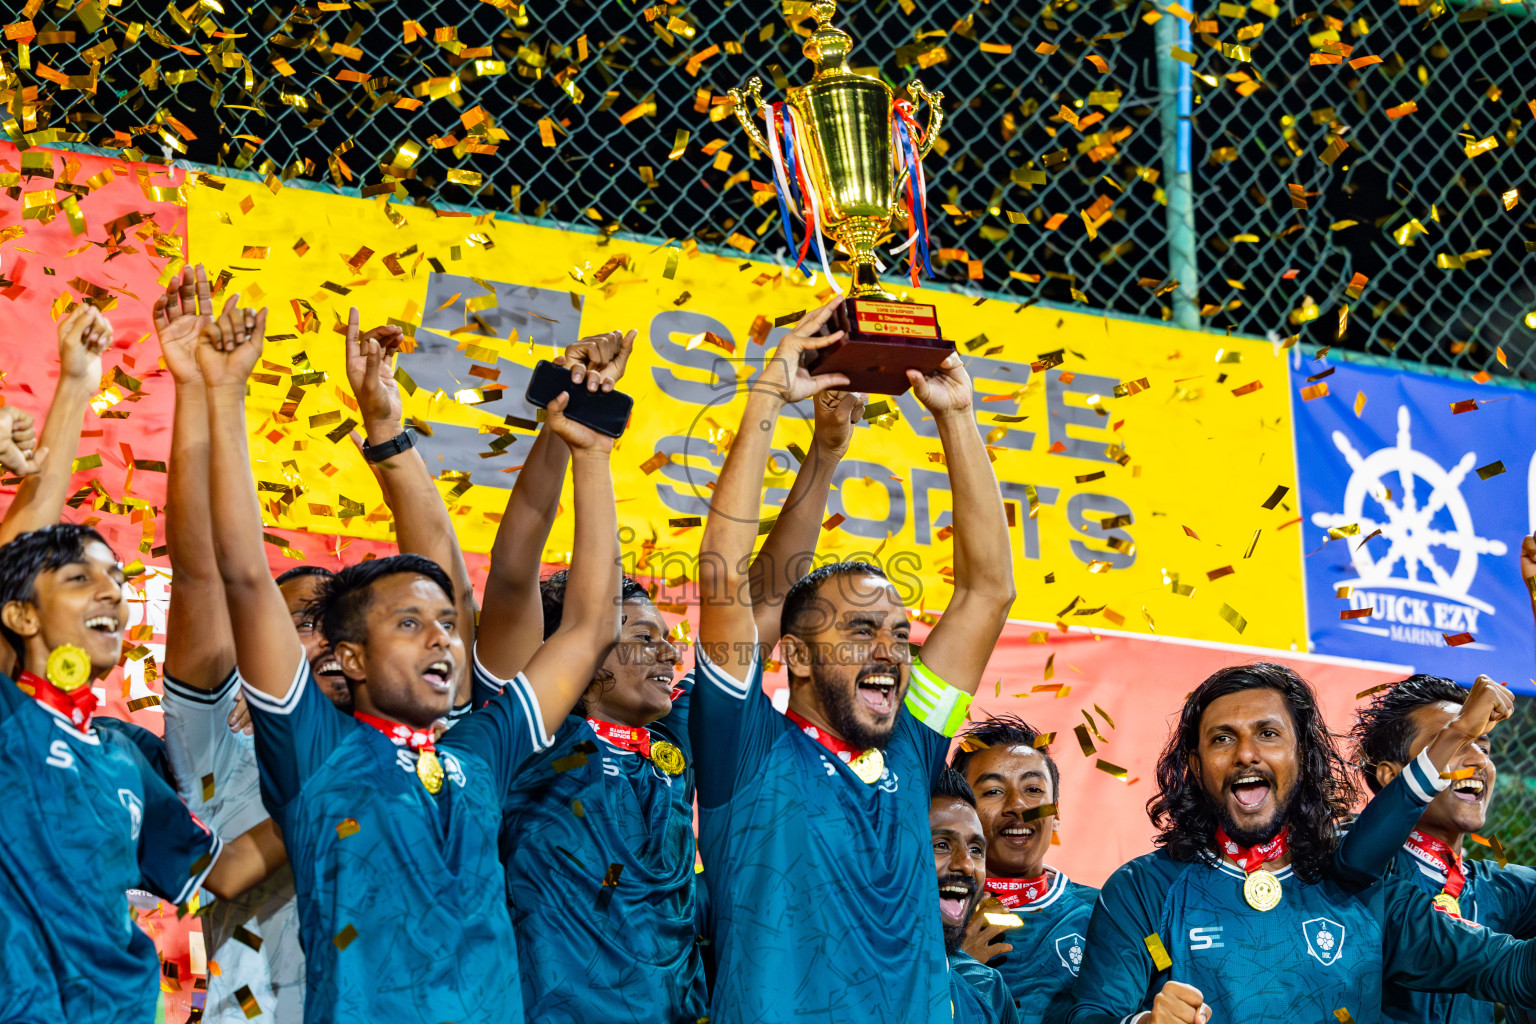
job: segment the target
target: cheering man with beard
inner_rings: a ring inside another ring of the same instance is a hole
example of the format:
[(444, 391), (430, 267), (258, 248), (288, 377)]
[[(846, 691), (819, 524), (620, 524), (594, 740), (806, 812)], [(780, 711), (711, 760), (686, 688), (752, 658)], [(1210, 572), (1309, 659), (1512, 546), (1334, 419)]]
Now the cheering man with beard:
[(934, 416), (950, 475), (954, 514), (954, 597), (915, 660), (909, 654), (909, 621), (901, 598), (876, 565), (838, 562), (810, 572), (789, 590), (782, 612), (781, 656), (791, 681), (788, 711), (779, 715), (762, 689), (762, 658), (748, 568), (762, 513), (762, 489), (772, 433), (783, 407), (848, 383), (840, 374), (811, 377), (802, 358), (842, 337), (814, 335), (832, 313), (835, 301), (804, 318), (752, 381), (742, 421), (715, 488), (701, 549), (699, 646), (690, 726), (699, 779), (700, 843), (710, 888), (719, 969), (710, 1016), (722, 1024), (769, 1024), (810, 1020), (927, 1024), (952, 1020), (943, 945), (923, 827), (931, 783), (985, 668), (1014, 596), (1009, 541), (998, 485), (974, 418), (971, 382), (956, 354), (929, 375), (908, 371), (915, 395)]
[[(576, 709), (560, 728), (551, 747), (522, 767), (505, 798), (501, 842), (527, 1015), (543, 1024), (691, 1024), (709, 1013), (698, 921), (704, 877), (697, 874), (693, 822), (695, 776), (688, 720), (695, 678), (691, 672), (673, 686), (679, 651), (657, 606), (643, 587), (626, 575), (622, 581), (620, 642), (603, 660)], [(570, 451), (547, 426), (538, 435), (513, 488), (493, 546), (475, 662), (477, 700), (500, 690), (563, 620), (569, 576), (564, 570), (540, 581), (541, 553), (554, 520)], [(865, 407), (862, 396), (838, 392), (832, 402), (818, 402), (810, 453), (752, 570), (765, 596), (755, 621), (764, 644), (777, 643), (782, 594), (812, 559), (830, 484)], [(611, 388), (623, 372), (635, 334), (610, 333), (581, 339), (556, 364), (571, 366), (573, 380), (593, 390)], [(552, 883), (550, 865), (569, 861), (574, 864)], [(589, 908), (573, 917), (572, 906)]]
[(1075, 989), (1074, 1024), (1262, 1024), (1351, 1019), (1358, 1024), (1380, 1024), (1385, 985), (1420, 991), (1466, 992), (1480, 999), (1526, 1004), (1536, 999), (1536, 943), (1515, 940), (1423, 908), (1423, 893), (1411, 883), (1391, 878), (1363, 889), (1342, 882), (1334, 865), (1339, 823), (1354, 797), (1347, 766), (1333, 745), (1310, 686), (1285, 666), (1262, 663), (1219, 670), (1191, 693), (1157, 768), (1160, 793), (1148, 804), (1160, 849), (1121, 866), (1106, 884), (1090, 923), (1085, 962)]
[[(250, 469), (244, 411), (246, 381), (262, 351), (266, 310), (247, 327), (240, 312), (196, 351), (208, 395), (214, 543), (241, 677), (253, 716), (264, 803), (280, 826), (295, 879), (306, 965), (305, 1019), (346, 1024), (396, 1020), (496, 1024), (523, 1019), (516, 950), (497, 853), (502, 798), (518, 765), (547, 745), (618, 634), (618, 546), (609, 460), (611, 441), (563, 417), (566, 395), (549, 403), (548, 422), (574, 451), (575, 553), (563, 623), (505, 690), (438, 740), (434, 727), (447, 716), (466, 655), (453, 581), (437, 563), (419, 555), (399, 555), (350, 565), (327, 580), (318, 608), (323, 633), (352, 687), (355, 711), (347, 717), (320, 693), (265, 560), (258, 500)], [(408, 434), (385, 441), (386, 450), (405, 451), (414, 440)]]
[(987, 839), (986, 858), (987, 892), (1024, 921), (1024, 927), (1008, 931), (1005, 943), (982, 951), (987, 963), (998, 970), (1006, 980), (1024, 1024), (1061, 1024), (1072, 1006), (1072, 986), (1080, 968), (1089, 921), (1099, 890), (1072, 881), (1061, 871), (1044, 863), (1059, 821), (1059, 770), (1036, 729), (1014, 715), (1000, 715), (968, 728), (951, 761), (970, 786)]
[(931, 795), (929, 817), (931, 841), (938, 875), (940, 909), (946, 955), (950, 969), (950, 988), (956, 1024), (1018, 1024), (1019, 1019), (1012, 995), (1000, 972), (975, 959), (962, 949), (969, 924), (984, 894), (986, 844), (971, 788), (960, 774), (952, 769), (942, 771)]
[[(1406, 880), (1420, 891), (1420, 913), (1425, 906), (1521, 939), (1536, 936), (1536, 874), (1529, 867), (1462, 860), (1464, 838), (1483, 829), (1497, 774), (1486, 728), (1510, 714), (1514, 701), (1507, 689), (1485, 676), (1478, 679), (1470, 692), (1447, 679), (1417, 674), (1391, 686), (1358, 712), (1354, 733), (1359, 771), (1375, 796), (1342, 844), (1351, 860), (1365, 860), (1361, 869)], [(1427, 993), (1388, 985), (1382, 1001), (1385, 1019), (1403, 1024), (1492, 1024), (1494, 1005), (1462, 994)]]

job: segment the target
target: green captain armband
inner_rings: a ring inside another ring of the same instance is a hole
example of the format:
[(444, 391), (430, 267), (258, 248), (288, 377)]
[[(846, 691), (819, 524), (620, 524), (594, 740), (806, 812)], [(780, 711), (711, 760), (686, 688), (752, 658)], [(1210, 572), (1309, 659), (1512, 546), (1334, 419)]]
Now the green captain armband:
[(907, 710), (929, 728), (946, 737), (953, 737), (965, 720), (973, 697), (944, 682), (917, 658), (911, 665), (909, 686), (904, 702)]

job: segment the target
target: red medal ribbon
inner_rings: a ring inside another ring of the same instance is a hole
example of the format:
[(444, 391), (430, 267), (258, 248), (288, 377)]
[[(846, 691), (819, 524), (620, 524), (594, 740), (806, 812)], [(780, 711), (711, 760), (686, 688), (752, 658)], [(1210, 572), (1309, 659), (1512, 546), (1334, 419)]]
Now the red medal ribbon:
[(1049, 887), (1046, 873), (1037, 878), (1027, 879), (999, 878), (988, 877), (985, 884), (985, 891), (995, 896), (1009, 909), (1015, 909), (1032, 903), (1044, 897)]
[(1466, 876), (1460, 859), (1451, 847), (1440, 840), (1414, 829), (1410, 835), (1405, 845), (1416, 858), (1439, 870), (1444, 877), (1443, 893), (1454, 898), (1459, 897), (1465, 885)]
[(864, 752), (819, 728), (791, 708), (786, 708), (785, 715), (802, 729), (805, 734), (818, 742), (837, 756), (839, 760), (847, 764)]
[(634, 752), (648, 758), (651, 752), (651, 738), (648, 728), (636, 727), (614, 724), (589, 717), (585, 720), (599, 737), (622, 749)]
[(1282, 857), (1288, 852), (1288, 828), (1284, 829), (1269, 842), (1252, 847), (1242, 847), (1229, 837), (1222, 828), (1218, 826), (1216, 840), (1221, 852), (1232, 858), (1245, 872), (1250, 873), (1258, 869), (1268, 862)]
[(435, 737), (432, 729), (418, 729), (405, 724), (384, 719), (361, 712), (354, 711), (354, 718), (359, 721), (376, 729), (398, 745), (406, 746), (413, 750), (435, 751)]
[(84, 685), (72, 691), (63, 691), (46, 679), (24, 670), (16, 681), (19, 688), (41, 703), (62, 715), (83, 734), (89, 733), (90, 721), (99, 702), (89, 685)]

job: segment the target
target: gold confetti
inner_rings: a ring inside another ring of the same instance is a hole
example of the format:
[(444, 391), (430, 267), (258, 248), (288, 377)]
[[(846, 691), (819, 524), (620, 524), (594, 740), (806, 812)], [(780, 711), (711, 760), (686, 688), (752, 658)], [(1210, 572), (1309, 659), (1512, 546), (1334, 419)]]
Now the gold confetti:
[(1475, 642), (1472, 634), (1468, 632), (1464, 632), (1454, 635), (1441, 634), (1448, 646), (1459, 646)]
[(1097, 752), (1096, 748), (1090, 737), (1089, 731), (1085, 725), (1078, 725), (1073, 728), (1085, 758), (1094, 756)]
[(835, 529), (842, 524), (846, 520), (846, 516), (841, 513), (832, 513), (822, 524), (822, 529), (829, 531)]
[(1476, 472), (1480, 479), (1486, 480), (1506, 472), (1506, 468), (1502, 461), (1500, 460), (1476, 469)]
[(1329, 395), (1329, 388), (1327, 382), (1325, 381), (1301, 389), (1301, 395), (1304, 400), (1309, 401), (1319, 397), (1323, 397)]
[(1218, 612), (1219, 616), (1229, 624), (1234, 630), (1240, 634), (1246, 629), (1247, 620), (1239, 613), (1229, 605), (1223, 604)]
[(1339, 1024), (1355, 1024), (1347, 1008), (1339, 1008), (1333, 1011), (1333, 1014), (1339, 1022)]
[(1010, 912), (987, 912), (983, 915), (988, 924), (996, 927), (1011, 928), (1023, 927), (1024, 922), (1019, 916)]
[(338, 839), (344, 839), (356, 834), (360, 831), (360, 826), (356, 819), (352, 818), (346, 818), (336, 826), (336, 830)]
[(1379, 684), (1359, 692), (1355, 696), (1356, 701), (1364, 698), (1386, 690), (1392, 687), (1393, 683), (1388, 682)]
[(353, 925), (349, 923), (333, 938), (333, 942), (339, 951), (344, 951), (358, 935), (357, 929)]
[(1154, 963), (1156, 970), (1160, 972), (1171, 968), (1172, 962), (1159, 936), (1155, 933), (1144, 937), (1144, 944)]

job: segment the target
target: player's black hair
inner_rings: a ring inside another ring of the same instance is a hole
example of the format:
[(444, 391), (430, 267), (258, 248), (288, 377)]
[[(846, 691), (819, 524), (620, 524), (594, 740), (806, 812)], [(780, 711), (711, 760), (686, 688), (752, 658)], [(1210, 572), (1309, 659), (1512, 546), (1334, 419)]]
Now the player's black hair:
[(367, 640), (367, 613), (373, 599), (373, 585), (384, 577), (400, 574), (413, 574), (425, 577), (440, 587), (451, 603), (454, 599), (453, 585), (447, 574), (436, 562), (417, 554), (399, 554), (368, 560), (348, 566), (328, 577), (318, 595), (308, 606), (307, 611), (320, 626), (322, 636), (331, 646), (341, 642), (363, 643)]
[(801, 577), (792, 584), (785, 596), (781, 616), (781, 633), (799, 635), (801, 629), (812, 631), (812, 625), (818, 617), (814, 613), (816, 598), (823, 583), (833, 578), (856, 575), (865, 575), (887, 580), (886, 573), (878, 566), (868, 562), (858, 561), (843, 561), (829, 564), (818, 568)]
[(1041, 732), (1017, 715), (1003, 714), (971, 725), (958, 737), (960, 742), (955, 749), (950, 762), (952, 768), (964, 776), (970, 761), (978, 750), (993, 746), (1030, 746), (1038, 751), (1046, 763), (1052, 786), (1052, 802), (1060, 806), (1059, 768), (1050, 753), (1048, 745), (1036, 744)]
[(304, 564), (290, 568), (275, 577), (275, 583), (280, 587), (291, 580), (311, 576), (318, 576), (329, 577), (335, 575), (332, 571), (321, 566)]
[[(0, 609), (12, 601), (30, 602), (35, 599), (35, 584), (39, 575), (85, 559), (84, 549), (89, 543), (98, 541), (110, 547), (103, 536), (92, 527), (65, 522), (20, 534), (0, 548)], [(24, 658), (24, 642), (21, 636), (0, 624), (0, 633), (16, 653), (19, 666)]]
[[(563, 607), (570, 570), (563, 569), (542, 578), (539, 585), (543, 616), (543, 636), (546, 640), (557, 631), (562, 621)], [(621, 601), (644, 598), (649, 600), (649, 593), (632, 577), (625, 573), (621, 577)]]
[(1219, 697), (1254, 689), (1271, 689), (1283, 696), (1298, 738), (1298, 770), (1287, 818), (1292, 865), (1297, 875), (1307, 882), (1316, 881), (1329, 863), (1338, 842), (1338, 824), (1347, 817), (1358, 793), (1347, 765), (1325, 723), (1312, 687), (1288, 667), (1270, 662), (1218, 669), (1187, 697), (1179, 720), (1157, 763), (1158, 793), (1147, 803), (1148, 814), (1159, 833), (1153, 840), (1177, 861), (1192, 862), (1210, 853), (1219, 821), (1217, 810), (1197, 776), (1193, 764), (1199, 754), (1201, 721), (1207, 708)]
[(1359, 710), (1351, 734), (1354, 741), (1356, 766), (1371, 792), (1379, 792), (1382, 787), (1376, 776), (1376, 766), (1384, 760), (1406, 766), (1410, 759), (1410, 749), (1416, 729), (1410, 716), (1413, 711), (1430, 704), (1445, 702), (1462, 705), (1469, 693), (1451, 680), (1427, 674), (1415, 674), (1393, 685), (1373, 698), (1369, 704)]
[(945, 768), (938, 775), (931, 789), (931, 799), (948, 798), (960, 800), (975, 808), (976, 802), (974, 791), (961, 773), (952, 768)]

